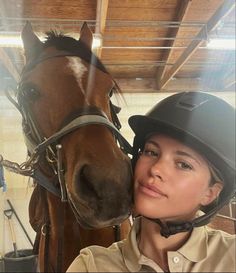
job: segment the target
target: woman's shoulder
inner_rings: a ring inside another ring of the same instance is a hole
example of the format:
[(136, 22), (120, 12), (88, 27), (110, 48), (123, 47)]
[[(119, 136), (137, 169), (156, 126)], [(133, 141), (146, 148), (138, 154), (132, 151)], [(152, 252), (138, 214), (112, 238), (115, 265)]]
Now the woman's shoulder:
[(225, 245), (226, 246), (234, 245), (236, 242), (236, 235), (234, 234), (230, 234), (222, 230), (215, 229), (207, 226), (205, 229), (207, 233), (208, 238), (208, 242), (214, 242), (218, 244), (221, 244), (221, 246)]
[(84, 254), (96, 256), (100, 255), (101, 256), (105, 255), (119, 254), (121, 250), (123, 243), (124, 245), (124, 240), (121, 240), (123, 241), (116, 242), (109, 246), (110, 247), (105, 247), (96, 245), (92, 245), (88, 247), (84, 248), (80, 251), (80, 254)]
[(126, 270), (124, 263), (121, 249), (124, 241), (119, 241), (121, 242), (114, 243), (108, 248), (100, 246), (94, 245), (84, 248), (80, 252), (79, 256), (75, 259), (69, 268), (67, 272), (93, 272), (120, 271)]

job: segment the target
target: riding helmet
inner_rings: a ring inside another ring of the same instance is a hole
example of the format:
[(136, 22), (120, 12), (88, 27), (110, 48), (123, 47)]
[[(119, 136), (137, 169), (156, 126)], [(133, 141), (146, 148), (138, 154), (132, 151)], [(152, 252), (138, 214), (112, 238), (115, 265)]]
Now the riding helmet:
[[(158, 103), (145, 115), (134, 115), (129, 118), (129, 124), (135, 134), (133, 146), (133, 151), (132, 164), (134, 166), (138, 158), (138, 153), (143, 148), (146, 137), (152, 133), (164, 133), (173, 137), (202, 154), (210, 163), (219, 177), (223, 180), (224, 187), (219, 197), (217, 204), (207, 206), (203, 209), (204, 215), (197, 218), (191, 222), (177, 223), (171, 223), (162, 227), (162, 235), (166, 237), (172, 234), (192, 229), (195, 226), (201, 226), (207, 224), (213, 215), (217, 212), (234, 197), (236, 191), (235, 176), (235, 109), (223, 100), (213, 95), (199, 91), (197, 92), (180, 92), (166, 98)], [(153, 219), (157, 222), (161, 225), (160, 219)]]

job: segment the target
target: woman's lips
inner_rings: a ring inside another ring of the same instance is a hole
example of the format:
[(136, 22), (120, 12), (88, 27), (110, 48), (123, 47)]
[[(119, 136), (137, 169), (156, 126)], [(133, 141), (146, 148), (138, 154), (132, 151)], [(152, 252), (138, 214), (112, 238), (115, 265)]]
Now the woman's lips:
[(138, 188), (139, 191), (151, 197), (159, 198), (163, 197), (167, 197), (167, 195), (165, 194), (156, 187), (152, 185), (146, 185), (142, 183), (139, 183)]

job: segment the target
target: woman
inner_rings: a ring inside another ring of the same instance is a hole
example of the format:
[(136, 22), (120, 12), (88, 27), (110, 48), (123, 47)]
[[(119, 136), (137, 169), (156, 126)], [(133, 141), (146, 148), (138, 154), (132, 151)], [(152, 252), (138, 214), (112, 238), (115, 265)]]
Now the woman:
[(136, 217), (131, 231), (127, 239), (114, 244), (107, 248), (92, 246), (82, 250), (80, 254), (69, 267), (68, 272), (181, 272), (235, 272), (235, 236), (205, 226), (216, 213), (235, 195), (235, 126), (235, 109), (217, 97), (202, 92), (186, 92), (173, 95), (163, 100), (144, 116), (133, 116), (129, 119), (129, 123), (135, 134), (132, 161), (134, 168), (134, 209)]

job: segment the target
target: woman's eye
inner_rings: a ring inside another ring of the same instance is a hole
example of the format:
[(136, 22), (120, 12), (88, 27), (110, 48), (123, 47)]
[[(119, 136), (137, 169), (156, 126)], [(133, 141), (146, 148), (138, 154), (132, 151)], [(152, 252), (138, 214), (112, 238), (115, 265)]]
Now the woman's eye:
[(151, 157), (157, 157), (158, 156), (158, 152), (150, 149), (144, 149), (143, 151), (143, 155)]
[(178, 162), (177, 164), (179, 168), (186, 170), (192, 170), (193, 168), (191, 165), (185, 162)]

